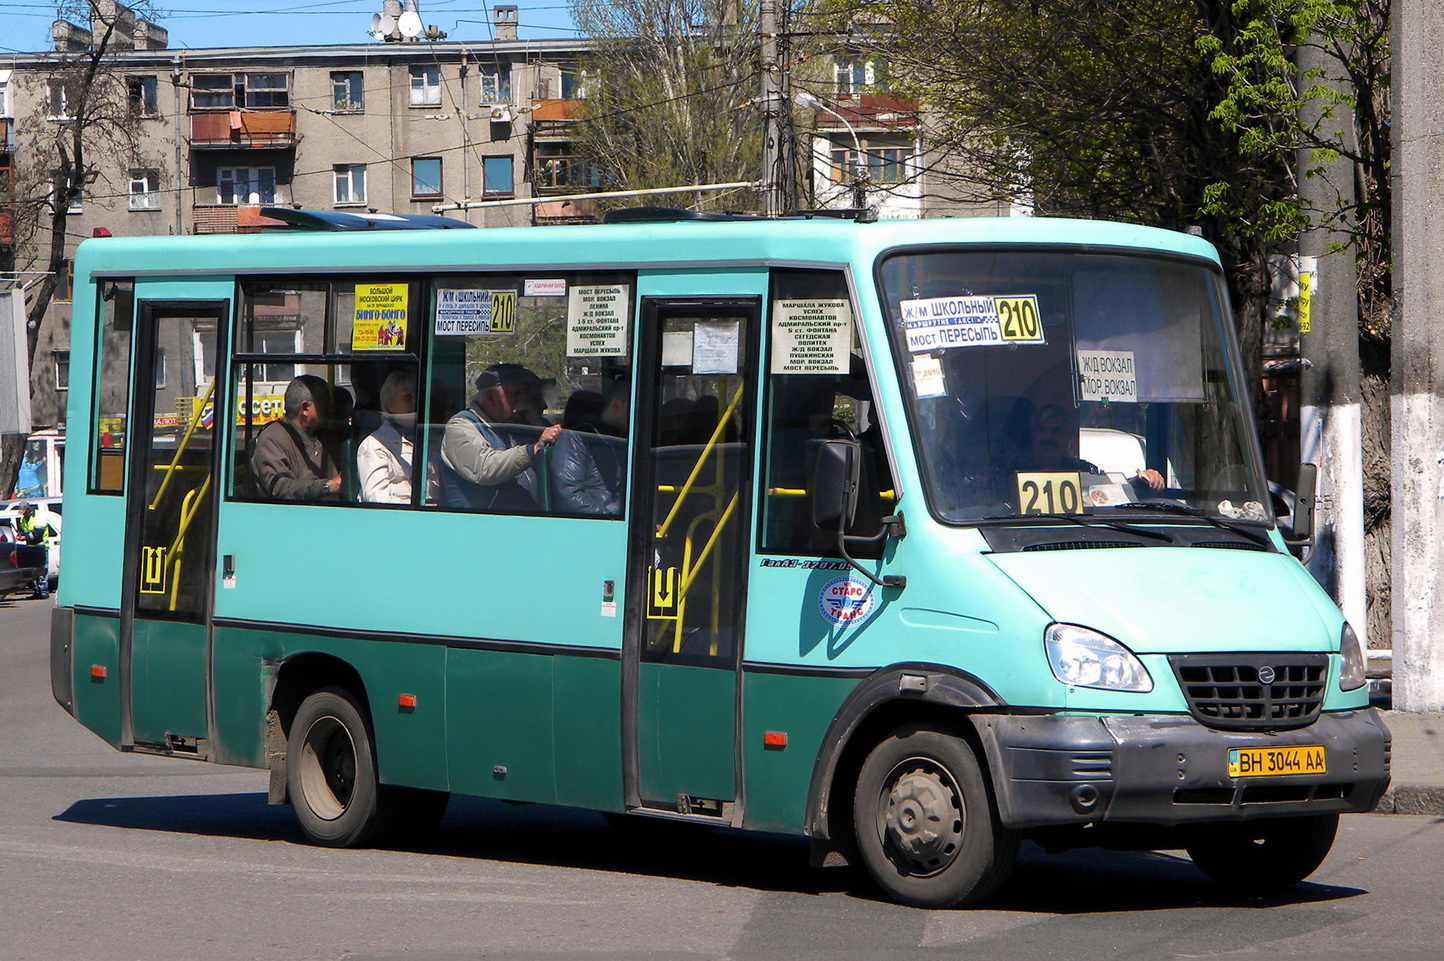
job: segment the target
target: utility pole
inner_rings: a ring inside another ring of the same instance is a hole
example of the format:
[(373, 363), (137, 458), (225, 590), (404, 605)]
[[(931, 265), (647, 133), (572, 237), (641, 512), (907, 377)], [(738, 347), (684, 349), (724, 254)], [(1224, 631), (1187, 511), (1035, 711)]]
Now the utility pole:
[[(1322, 168), (1317, 175), (1300, 179), (1299, 194), (1306, 213), (1314, 223), (1299, 239), (1300, 324), (1301, 354), (1311, 363), (1301, 373), (1300, 447), (1303, 461), (1319, 465), (1315, 543), (1307, 564), (1312, 574), (1332, 596), (1360, 638), (1368, 643), (1364, 517), (1361, 379), (1358, 333), (1358, 294), (1354, 250), (1347, 247), (1348, 237), (1329, 227), (1334, 212), (1351, 208), (1355, 197), (1353, 163), (1342, 158), (1320, 165), (1306, 148), (1297, 159), (1299, 169)], [(1336, 61), (1325, 53), (1317, 36), (1298, 46), (1297, 63), (1301, 75), (1322, 70), (1317, 81), (1339, 91), (1347, 87)], [(1353, 114), (1343, 102), (1334, 106), (1332, 116), (1325, 120), (1316, 100), (1309, 105), (1305, 121), (1343, 130), (1347, 145), (1352, 147)]]
[(783, 47), (776, 0), (759, 0), (761, 97), (760, 101), (763, 125), (762, 164), (762, 191), (763, 211), (766, 216), (778, 216), (796, 206), (795, 168), (792, 159), (791, 110), (788, 70), (781, 60), (780, 53)]
[(1437, 253), (1444, 245), (1444, 169), (1438, 162), (1444, 141), (1444, 6), (1422, 0), (1407, 0), (1393, 5), (1392, 48), (1394, 108), (1392, 121), (1394, 260), (1391, 379), (1392, 492), (1392, 629), (1394, 707), (1407, 711), (1444, 710), (1444, 483), (1444, 324), (1444, 278), (1437, 268)]

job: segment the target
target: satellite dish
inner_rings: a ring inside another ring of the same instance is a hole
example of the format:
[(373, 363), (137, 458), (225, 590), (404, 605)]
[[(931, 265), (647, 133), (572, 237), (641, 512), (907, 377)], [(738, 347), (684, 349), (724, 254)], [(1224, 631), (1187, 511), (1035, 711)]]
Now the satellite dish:
[(419, 36), (425, 29), (418, 13), (409, 9), (401, 14), (396, 23), (403, 37), (413, 39)]
[(396, 19), (390, 15), (382, 13), (373, 16), (373, 32), (377, 39), (383, 39), (392, 34), (395, 30), (397, 26)]
[(379, 40), (383, 39), (385, 35), (381, 28), (381, 14), (373, 14), (369, 33), (374, 39)]

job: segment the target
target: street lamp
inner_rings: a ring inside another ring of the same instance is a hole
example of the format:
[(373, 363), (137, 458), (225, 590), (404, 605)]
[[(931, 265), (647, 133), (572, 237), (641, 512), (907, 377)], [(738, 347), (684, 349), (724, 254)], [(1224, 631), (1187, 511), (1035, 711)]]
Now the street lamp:
[(866, 165), (866, 157), (855, 129), (849, 121), (839, 112), (809, 92), (799, 91), (792, 96), (798, 103), (827, 112), (838, 119), (848, 131), (854, 141), (855, 151), (858, 161), (858, 166), (854, 173), (851, 183), (854, 207), (863, 210), (866, 206), (867, 178), (865, 173)]

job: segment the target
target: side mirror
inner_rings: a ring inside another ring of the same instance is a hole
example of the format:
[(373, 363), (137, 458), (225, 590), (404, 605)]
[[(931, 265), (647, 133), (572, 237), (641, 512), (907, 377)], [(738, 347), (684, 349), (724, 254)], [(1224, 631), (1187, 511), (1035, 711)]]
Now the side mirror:
[(1292, 532), (1287, 537), (1288, 541), (1301, 547), (1311, 546), (1314, 532), (1314, 515), (1317, 481), (1317, 464), (1305, 463), (1300, 465), (1298, 484), (1292, 518)]
[(811, 494), (813, 525), (824, 530), (843, 532), (852, 524), (856, 511), (861, 469), (861, 449), (858, 441), (840, 438), (824, 440), (818, 445)]

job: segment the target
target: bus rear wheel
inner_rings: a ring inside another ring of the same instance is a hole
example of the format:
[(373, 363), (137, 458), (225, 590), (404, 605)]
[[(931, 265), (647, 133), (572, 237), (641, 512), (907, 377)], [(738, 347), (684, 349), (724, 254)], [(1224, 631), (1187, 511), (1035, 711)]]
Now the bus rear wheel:
[(1010, 874), (1018, 852), (1019, 835), (1001, 824), (988, 792), (985, 778), (972, 747), (958, 735), (916, 723), (894, 730), (871, 751), (861, 768), (854, 797), (854, 830), (859, 854), (870, 875), (888, 896), (903, 904), (926, 908), (948, 908), (983, 900), (997, 890)]
[(340, 687), (318, 689), (304, 700), (293, 719), (288, 738), (287, 782), (289, 797), (298, 821), (310, 841), (330, 847), (359, 847), (388, 832), (393, 825), (397, 806), (391, 792), (379, 785), (369, 724), (353, 695)]
[(1305, 879), (1319, 867), (1331, 849), (1337, 831), (1338, 814), (1266, 819), (1248, 822), (1201, 825), (1193, 829), (1186, 850), (1196, 866), (1213, 880), (1239, 894), (1261, 895), (1287, 888)]

